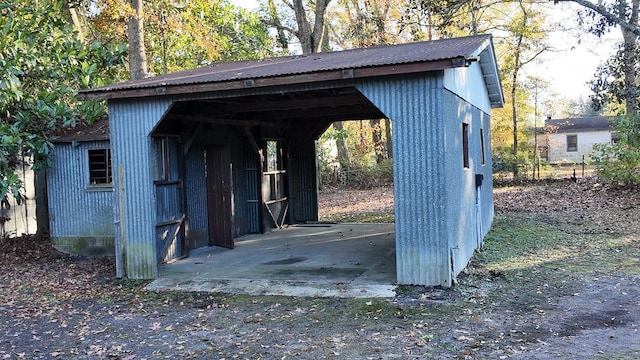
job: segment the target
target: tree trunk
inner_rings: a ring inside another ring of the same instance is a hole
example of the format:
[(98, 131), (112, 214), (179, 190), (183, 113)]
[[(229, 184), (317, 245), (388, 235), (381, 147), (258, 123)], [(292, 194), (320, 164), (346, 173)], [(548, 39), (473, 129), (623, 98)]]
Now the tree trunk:
[(337, 133), (338, 131), (338, 136), (336, 137), (337, 157), (342, 170), (350, 170), (350, 165), (349, 152), (345, 140), (343, 124), (342, 122), (334, 122), (333, 126)]
[(69, 1), (65, 1), (63, 5), (68, 13), (70, 23), (71, 23), (78, 33), (78, 37), (80, 41), (85, 42), (85, 34), (84, 29), (80, 21), (76, 10), (72, 3), (71, 5)]
[(393, 148), (392, 135), (391, 122), (389, 119), (385, 118), (384, 122), (385, 124), (385, 136), (386, 140), (387, 158), (392, 159), (393, 157)]
[(129, 66), (130, 78), (133, 80), (144, 78), (148, 76), (146, 51), (144, 41), (143, 10), (143, 0), (128, 0), (130, 6), (134, 13), (127, 20), (127, 26), (129, 50)]
[(314, 23), (312, 28), (307, 17), (305, 9), (302, 0), (293, 0), (293, 7), (296, 18), (297, 27), (298, 27), (296, 34), (301, 44), (303, 54), (312, 54), (318, 52), (322, 43), (322, 37), (325, 27), (325, 17), (326, 9), (331, 0), (317, 0), (315, 4), (315, 16)]
[[(631, 116), (638, 115), (638, 98), (639, 94), (635, 71), (637, 60), (635, 55), (636, 51), (638, 35), (624, 28), (621, 28), (624, 44), (623, 43), (624, 79), (626, 91), (625, 98), (626, 113)], [(638, 19), (638, 11), (640, 0), (633, 0), (632, 2), (629, 23), (637, 25)], [(619, 9), (622, 14), (627, 13), (627, 2), (623, 0), (619, 0)]]
[(46, 179), (46, 170), (40, 170), (34, 172), (35, 178), (35, 192), (36, 214), (37, 231), (35, 236), (42, 237), (48, 235), (50, 232), (49, 222), (48, 201)]
[(385, 158), (384, 153), (384, 143), (382, 137), (382, 130), (380, 124), (380, 119), (370, 120), (370, 124), (372, 131), (372, 140), (376, 157), (376, 163), (378, 164), (382, 163)]
[(275, 5), (274, 0), (268, 0), (268, 5), (267, 3), (269, 15), (276, 28), (277, 34), (276, 38), (278, 44), (279, 43), (285, 53), (289, 53), (289, 46), (288, 39), (283, 28), (282, 24)]

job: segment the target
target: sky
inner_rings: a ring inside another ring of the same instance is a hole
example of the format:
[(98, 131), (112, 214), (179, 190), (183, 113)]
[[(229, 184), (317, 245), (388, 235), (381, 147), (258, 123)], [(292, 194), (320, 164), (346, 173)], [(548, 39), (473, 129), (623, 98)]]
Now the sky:
[[(621, 41), (622, 36), (619, 28), (615, 28), (601, 38), (589, 34), (585, 34), (584, 30), (557, 32), (551, 33), (550, 44), (559, 51), (550, 52), (544, 55), (540, 63), (532, 64), (533, 69), (528, 69), (538, 76), (547, 78), (560, 96), (565, 96), (569, 98), (585, 97), (589, 95), (590, 91), (586, 83), (593, 79), (598, 66), (614, 53), (618, 42)], [(551, 21), (557, 21), (569, 27), (574, 26), (577, 22), (577, 11), (580, 7), (573, 3), (553, 6), (550, 13)]]

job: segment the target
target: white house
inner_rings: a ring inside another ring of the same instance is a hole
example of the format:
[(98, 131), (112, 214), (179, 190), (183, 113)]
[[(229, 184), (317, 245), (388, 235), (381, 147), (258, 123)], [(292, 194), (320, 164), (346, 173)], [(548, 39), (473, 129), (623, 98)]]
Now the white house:
[(589, 156), (593, 151), (593, 145), (601, 143), (610, 143), (614, 140), (612, 136), (612, 132), (610, 124), (610, 117), (600, 116), (595, 117), (560, 119), (546, 119), (544, 128), (538, 131), (538, 143), (542, 159), (546, 160), (550, 164), (574, 164), (589, 160)]

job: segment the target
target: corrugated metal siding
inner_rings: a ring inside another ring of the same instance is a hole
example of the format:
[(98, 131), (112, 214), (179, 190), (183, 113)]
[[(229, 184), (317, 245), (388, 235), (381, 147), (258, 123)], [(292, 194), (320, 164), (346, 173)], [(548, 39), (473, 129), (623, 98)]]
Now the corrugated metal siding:
[(109, 148), (109, 141), (100, 142), (82, 143), (75, 148), (69, 144), (57, 144), (54, 153), (52, 166), (48, 171), (47, 182), (51, 237), (56, 238), (95, 237), (114, 237), (113, 215), (113, 188), (95, 187), (89, 187), (88, 150)]
[(394, 163), (394, 187), (395, 203), (397, 280), (399, 284), (443, 285), (447, 286), (451, 284), (450, 272), (448, 268), (448, 244), (445, 206), (444, 149), (444, 138), (441, 129), (443, 125), (443, 92), (442, 73), (435, 73), (431, 76), (410, 76), (361, 82), (356, 87), (389, 117), (393, 123)]
[(261, 201), (260, 198), (260, 162), (255, 150), (251, 146), (247, 144), (245, 169), (246, 173), (246, 208), (248, 220), (248, 231), (251, 233), (261, 233), (260, 220)]
[[(149, 134), (158, 121), (169, 108), (172, 102), (168, 100), (149, 99), (132, 101), (109, 101), (110, 129), (110, 136), (112, 140), (112, 163), (115, 181), (114, 188), (119, 189), (119, 175), (124, 180), (123, 193), (115, 192), (116, 204), (121, 204), (125, 207), (119, 210), (118, 220), (122, 219), (124, 223), (119, 223), (117, 228), (116, 241), (122, 241), (126, 247), (124, 262), (126, 274), (129, 278), (147, 279), (156, 277), (158, 272), (155, 225), (156, 221), (156, 210), (152, 177), (152, 148)], [(119, 201), (122, 195), (124, 201)]]
[(204, 151), (200, 146), (192, 146), (185, 157), (185, 195), (187, 199), (188, 231), (187, 236), (192, 248), (197, 248), (207, 246), (208, 242), (207, 196), (206, 191), (205, 165)]
[(291, 199), (290, 204), (291, 208), (290, 221), (292, 223), (318, 220), (317, 174), (316, 164), (315, 139), (308, 137), (304, 128), (299, 128), (292, 132), (290, 137), (289, 160), (289, 171), (290, 191)]
[[(445, 91), (444, 95), (445, 101), (445, 138), (446, 158), (445, 162), (447, 197), (447, 224), (451, 257), (452, 276), (454, 277), (462, 271), (477, 248), (481, 246), (483, 238), (489, 230), (493, 217), (492, 169), (490, 148), (489, 115), (468, 103), (449, 91)], [(469, 154), (469, 168), (465, 169), (463, 165), (462, 140), (462, 123), (468, 124)], [(485, 163), (482, 165), (482, 149), (480, 132), (484, 128), (485, 154)], [(476, 173), (483, 176), (482, 186), (476, 187)]]
[[(446, 200), (447, 212), (447, 221), (452, 277), (456, 276), (466, 265), (479, 243), (478, 237), (475, 176), (476, 172), (481, 170), (480, 143), (480, 111), (452, 93), (445, 90), (445, 117), (448, 121), (444, 124), (446, 156), (444, 165), (447, 181), (445, 185), (448, 196)], [(463, 164), (462, 138), (463, 124), (467, 124), (469, 151), (469, 167), (465, 168)]]

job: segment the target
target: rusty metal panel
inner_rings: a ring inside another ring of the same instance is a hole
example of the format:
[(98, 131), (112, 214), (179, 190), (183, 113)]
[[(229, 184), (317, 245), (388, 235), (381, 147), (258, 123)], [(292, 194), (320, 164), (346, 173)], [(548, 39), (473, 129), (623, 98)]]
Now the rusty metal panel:
[(443, 73), (434, 73), (430, 76), (407, 76), (390, 79), (383, 79), (361, 82), (358, 89), (387, 115), (393, 125), (394, 190), (395, 202), (397, 278), (399, 284), (439, 285), (450, 286), (452, 281), (449, 267), (448, 230), (445, 207), (447, 198), (443, 165), (445, 158), (445, 139), (442, 129), (446, 120), (443, 115)]
[(73, 146), (69, 143), (61, 143), (56, 145), (52, 159), (53, 164), (47, 171), (48, 200), (50, 217), (50, 229), (52, 238), (110, 238), (114, 237), (113, 216), (113, 188), (109, 186), (93, 186), (89, 185), (88, 150), (109, 148), (109, 141), (81, 143), (77, 146)]
[(352, 69), (423, 62), (429, 62), (446, 59), (464, 58), (477, 55), (482, 50), (491, 45), (491, 35), (479, 35), (459, 38), (442, 39), (433, 41), (364, 48), (341, 51), (255, 60), (222, 63), (218, 63), (205, 67), (144, 79), (106, 86), (100, 88), (87, 90), (86, 93), (100, 91), (105, 92), (126, 89), (138, 89), (193, 84), (247, 80), (245, 87), (252, 87), (251, 79), (303, 74), (344, 69), (343, 78), (353, 77)]
[(156, 278), (158, 271), (156, 237), (155, 229), (156, 221), (156, 209), (152, 169), (152, 158), (153, 152), (152, 141), (149, 135), (155, 125), (172, 104), (170, 100), (149, 99), (130, 101), (109, 101), (110, 133), (114, 174), (115, 204), (117, 204), (116, 223), (116, 250), (125, 249), (122, 263), (117, 265), (127, 277), (143, 279)]

